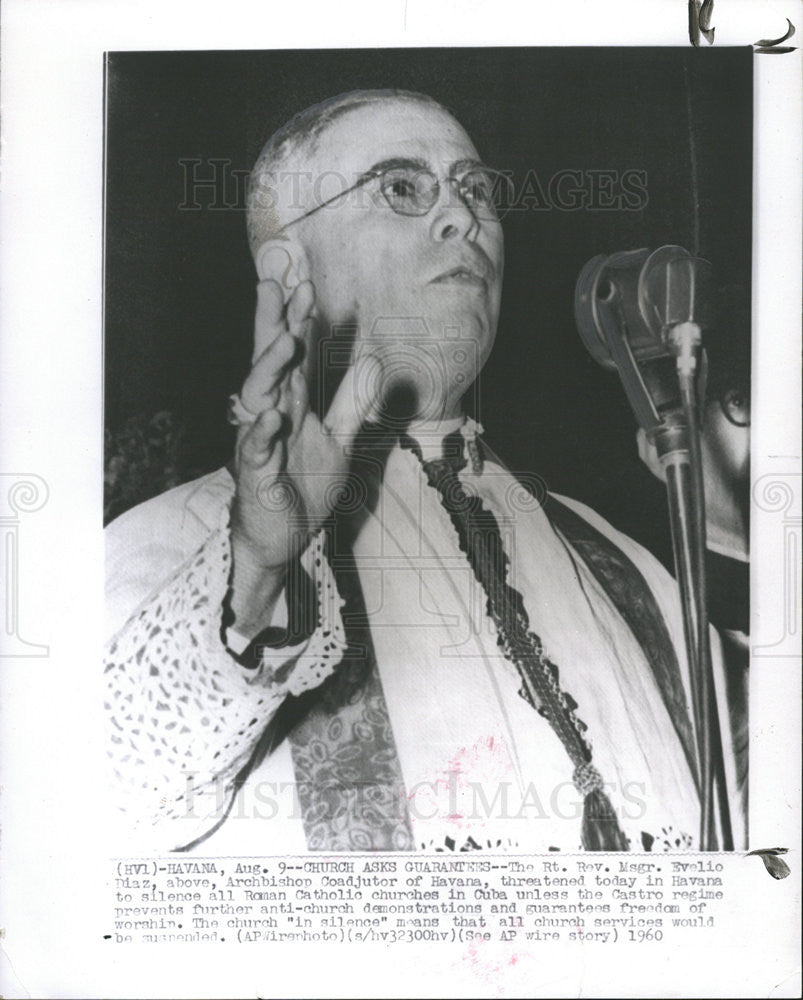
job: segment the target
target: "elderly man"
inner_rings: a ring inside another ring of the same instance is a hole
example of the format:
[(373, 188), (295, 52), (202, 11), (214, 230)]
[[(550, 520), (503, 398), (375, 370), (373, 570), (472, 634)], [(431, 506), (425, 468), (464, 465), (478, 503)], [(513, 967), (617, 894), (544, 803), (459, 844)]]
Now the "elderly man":
[(504, 248), (497, 201), (505, 179), (484, 166), (469, 138), (450, 113), (426, 96), (396, 90), (346, 94), (304, 111), (269, 141), (254, 168), (249, 195), (249, 236), (259, 278), (253, 366), (231, 408), (239, 435), (233, 465), (130, 510), (108, 528), (108, 601), (111, 632), (107, 660), (110, 759), (124, 833), (134, 845), (240, 854), (356, 850), (674, 850), (695, 846), (700, 812), (680, 616), (673, 582), (645, 552), (581, 506), (527, 489), (490, 453), (461, 403), (494, 346), (501, 293)]

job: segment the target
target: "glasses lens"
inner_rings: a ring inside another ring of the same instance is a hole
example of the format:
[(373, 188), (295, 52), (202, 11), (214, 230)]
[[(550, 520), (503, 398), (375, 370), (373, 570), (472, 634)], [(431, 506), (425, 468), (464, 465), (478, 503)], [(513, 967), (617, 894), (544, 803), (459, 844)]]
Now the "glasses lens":
[(428, 171), (415, 168), (402, 167), (389, 170), (382, 176), (381, 189), (383, 195), (394, 212), (404, 215), (424, 215), (433, 207), (438, 195), (438, 182), (436, 177)]
[(464, 175), (460, 180), (459, 185), (462, 196), (471, 210), (479, 220), (496, 221), (501, 219), (512, 203), (512, 181), (507, 175), (489, 168), (478, 168)]

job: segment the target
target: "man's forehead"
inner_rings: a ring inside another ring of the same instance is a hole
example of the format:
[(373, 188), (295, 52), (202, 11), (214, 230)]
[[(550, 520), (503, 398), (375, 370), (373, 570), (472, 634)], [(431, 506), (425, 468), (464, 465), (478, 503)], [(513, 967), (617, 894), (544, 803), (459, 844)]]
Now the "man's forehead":
[(307, 169), (341, 171), (345, 177), (354, 179), (380, 162), (405, 158), (426, 163), (433, 168), (447, 170), (454, 162), (478, 159), (475, 147), (459, 123), (443, 108), (418, 102), (389, 99), (353, 109), (330, 124), (319, 136), (313, 148), (305, 156)]
[(331, 122), (311, 141), (299, 143), (295, 151), (271, 176), (269, 193), (265, 198), (275, 218), (275, 227), (287, 224), (329, 201), (350, 188), (366, 173), (382, 163), (404, 160), (432, 169), (436, 174), (444, 176), (454, 173), (456, 165), (478, 161), (476, 149), (462, 126), (444, 109), (435, 104), (392, 98), (352, 108)]

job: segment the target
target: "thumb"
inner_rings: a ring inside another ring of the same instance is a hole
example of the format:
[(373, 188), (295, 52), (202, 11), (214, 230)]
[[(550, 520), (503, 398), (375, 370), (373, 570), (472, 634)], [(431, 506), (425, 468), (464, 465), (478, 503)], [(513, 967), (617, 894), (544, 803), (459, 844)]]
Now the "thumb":
[(264, 473), (275, 473), (280, 471), (282, 452), (280, 437), (282, 422), (282, 415), (277, 409), (270, 409), (261, 413), (253, 424), (248, 426), (239, 444), (238, 453), (240, 464), (254, 470), (258, 470)]

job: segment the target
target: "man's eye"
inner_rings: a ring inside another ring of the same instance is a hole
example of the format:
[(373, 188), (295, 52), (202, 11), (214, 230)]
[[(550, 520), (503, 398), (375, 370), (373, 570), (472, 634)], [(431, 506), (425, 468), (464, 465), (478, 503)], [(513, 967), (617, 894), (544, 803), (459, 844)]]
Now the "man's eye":
[(385, 177), (382, 187), (386, 197), (397, 203), (417, 201), (419, 196), (419, 187), (414, 176), (404, 173), (394, 173)]
[(467, 198), (473, 203), (477, 205), (489, 205), (493, 203), (493, 185), (489, 177), (485, 175), (478, 175), (472, 174), (465, 178), (463, 184), (463, 189)]
[(410, 198), (415, 196), (416, 190), (415, 185), (409, 178), (396, 178), (391, 181), (390, 186), (390, 191), (393, 196), (397, 198)]

